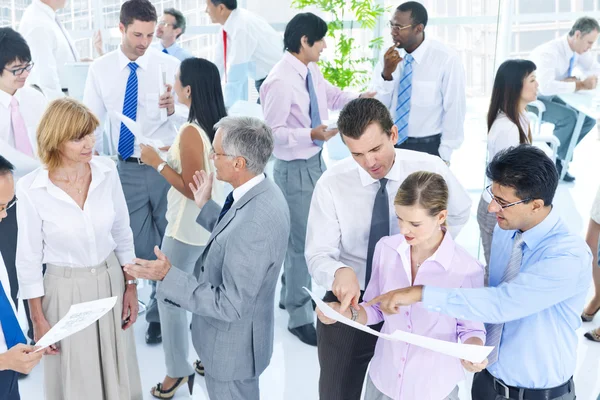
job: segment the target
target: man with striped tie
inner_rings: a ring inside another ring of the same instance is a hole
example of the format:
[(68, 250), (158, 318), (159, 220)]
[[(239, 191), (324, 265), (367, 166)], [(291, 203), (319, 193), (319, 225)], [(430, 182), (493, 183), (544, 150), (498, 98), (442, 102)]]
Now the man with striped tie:
[(424, 32), (428, 19), (427, 11), (422, 4), (412, 1), (400, 4), (389, 23), (393, 45), (387, 50), (379, 64), (374, 70), (371, 86), (378, 94), (376, 98), (387, 106), (399, 131), (397, 147), (424, 152), (439, 156), (449, 164), (452, 152), (462, 144), (464, 136), (464, 123), (466, 111), (465, 82), (465, 73), (457, 53), (446, 45), (426, 37)]
[[(17, 378), (19, 373), (28, 374), (41, 359), (43, 352), (34, 353), (35, 347), (25, 345), (26, 341), (17, 319), (15, 305), (11, 298), (10, 282), (7, 270), (0, 253), (0, 400), (20, 400)], [(7, 211), (15, 205), (17, 200), (14, 195), (13, 165), (0, 155), (0, 224), (7, 215)]]
[[(134, 236), (135, 252), (138, 257), (149, 259), (154, 257), (154, 245), (161, 243), (166, 227), (167, 193), (171, 185), (159, 175), (166, 164), (160, 164), (156, 170), (150, 166), (142, 163), (140, 143), (149, 144), (165, 150), (171, 145), (177, 133), (177, 126), (185, 120), (175, 113), (173, 96), (171, 92), (173, 81), (180, 63), (176, 58), (153, 49), (149, 49), (155, 32), (157, 16), (154, 6), (147, 0), (128, 0), (121, 6), (119, 27), (122, 35), (122, 41), (119, 48), (97, 60), (90, 66), (83, 101), (96, 115), (101, 122), (109, 116), (110, 149), (104, 149), (102, 126), (96, 132), (96, 152), (119, 155), (118, 169), (130, 216), (130, 223)], [(146, 314), (146, 319), (149, 323), (145, 341), (150, 344), (160, 343), (162, 339), (158, 309), (154, 296), (154, 286)], [(139, 132), (132, 132), (120, 119), (120, 114), (136, 122)]]
[[(529, 59), (535, 62), (537, 69), (536, 73), (539, 84), (538, 100), (544, 104), (546, 109), (542, 116), (543, 120), (554, 124), (554, 135), (561, 141), (558, 149), (557, 166), (560, 175), (564, 165), (567, 169), (572, 157), (568, 155), (570, 143), (577, 123), (577, 112), (563, 101), (559, 95), (578, 91), (596, 89), (600, 67), (595, 55), (589, 51), (596, 42), (600, 32), (600, 25), (595, 18), (581, 17), (575, 23), (568, 34), (541, 45), (533, 50)], [(592, 129), (596, 122), (593, 118), (586, 117), (581, 128), (577, 143)], [(571, 182), (576, 179), (566, 171), (563, 178), (567, 182)], [(574, 76), (578, 69), (581, 78)], [(531, 111), (537, 111), (534, 107)]]
[[(400, 307), (420, 302), (430, 310), (462, 319), (485, 322), (487, 332), (486, 345), (495, 347), (487, 361), (487, 369), (475, 375), (472, 390), (472, 400), (528, 399), (575, 400), (575, 390), (572, 378), (576, 367), (578, 335), (576, 331), (581, 325), (580, 315), (591, 283), (591, 253), (584, 240), (578, 235), (571, 233), (552, 204), (558, 183), (558, 174), (553, 162), (538, 148), (528, 145), (522, 145), (499, 152), (487, 167), (487, 176), (493, 183), (487, 188), (492, 198), (488, 210), (496, 214), (498, 222), (494, 235), (491, 254), (489, 287), (477, 289), (452, 289), (417, 286), (393, 291), (374, 299), (371, 303), (380, 302), (382, 311), (392, 314), (398, 313)], [(485, 360), (481, 366), (463, 362), (466, 368), (485, 367)]]

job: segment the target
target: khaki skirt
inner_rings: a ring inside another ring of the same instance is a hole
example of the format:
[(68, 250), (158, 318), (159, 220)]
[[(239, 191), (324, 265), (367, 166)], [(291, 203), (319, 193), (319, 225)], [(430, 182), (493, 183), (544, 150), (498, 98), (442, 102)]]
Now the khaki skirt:
[(116, 400), (143, 399), (140, 375), (132, 326), (126, 331), (122, 331), (122, 316), (123, 295), (125, 288), (123, 271), (115, 255), (111, 253), (107, 260), (99, 265), (87, 268), (73, 268), (48, 264), (44, 280), (45, 295), (41, 301), (45, 317), (52, 327), (69, 311), (70, 305), (115, 296), (119, 297), (115, 307), (91, 326), (59, 342), (59, 354), (44, 357), (45, 399), (50, 400)]

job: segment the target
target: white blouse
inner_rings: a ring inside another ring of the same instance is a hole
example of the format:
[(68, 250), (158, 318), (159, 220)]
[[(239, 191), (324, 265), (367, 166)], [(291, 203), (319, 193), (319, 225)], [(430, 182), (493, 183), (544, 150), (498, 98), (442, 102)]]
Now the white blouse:
[(21, 295), (23, 299), (35, 298), (44, 296), (44, 289), (42, 273), (42, 264), (46, 263), (77, 268), (91, 267), (100, 264), (114, 251), (121, 265), (132, 262), (135, 257), (132, 231), (130, 227), (129, 215), (119, 176), (114, 162), (108, 158), (94, 156), (90, 163), (92, 178), (87, 198), (82, 210), (68, 194), (51, 182), (47, 169), (41, 167), (19, 180), (16, 189), (18, 201), (17, 216), (19, 223), (16, 263)]
[(600, 187), (599, 187), (595, 198), (593, 203), (592, 208), (590, 215), (591, 219), (593, 219), (596, 223), (600, 224)]

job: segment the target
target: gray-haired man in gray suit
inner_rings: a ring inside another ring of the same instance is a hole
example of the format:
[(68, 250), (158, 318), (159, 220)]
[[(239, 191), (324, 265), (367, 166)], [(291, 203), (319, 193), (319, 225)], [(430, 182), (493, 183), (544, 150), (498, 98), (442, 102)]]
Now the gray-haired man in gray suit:
[(288, 206), (279, 188), (270, 180), (265, 178), (263, 171), (273, 149), (273, 138), (270, 128), (257, 119), (228, 117), (218, 122), (211, 155), (215, 164), (217, 179), (230, 183), (234, 189), (227, 199), (222, 209), (210, 199), (213, 179), (203, 171), (195, 173), (195, 185), (191, 184), (196, 204), (201, 208), (197, 222), (212, 233), (205, 250), (192, 276), (172, 267), (167, 258), (156, 247), (157, 261), (135, 260), (136, 265), (126, 265), (125, 270), (135, 277), (162, 281), (157, 294), (160, 300), (193, 312), (192, 333), (194, 345), (204, 364), (209, 397), (214, 400), (259, 400), (259, 376), (269, 364), (273, 348), (274, 324), (274, 299), (276, 283), (285, 255), (290, 228)]

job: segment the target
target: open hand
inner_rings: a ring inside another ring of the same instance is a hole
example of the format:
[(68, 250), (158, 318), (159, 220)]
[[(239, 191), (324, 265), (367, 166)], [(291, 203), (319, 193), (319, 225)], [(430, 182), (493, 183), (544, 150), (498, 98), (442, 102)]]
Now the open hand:
[(188, 183), (194, 197), (194, 200), (197, 206), (201, 208), (210, 200), (212, 193), (212, 188), (214, 176), (214, 173), (207, 174), (203, 169), (202, 171), (196, 171), (193, 177), (193, 182)]
[(167, 274), (171, 267), (170, 261), (168, 259), (156, 245), (154, 250), (157, 260), (150, 261), (136, 258), (132, 261), (136, 264), (126, 264), (124, 267), (124, 271), (128, 274), (138, 279), (146, 279), (156, 281), (162, 281)]

